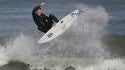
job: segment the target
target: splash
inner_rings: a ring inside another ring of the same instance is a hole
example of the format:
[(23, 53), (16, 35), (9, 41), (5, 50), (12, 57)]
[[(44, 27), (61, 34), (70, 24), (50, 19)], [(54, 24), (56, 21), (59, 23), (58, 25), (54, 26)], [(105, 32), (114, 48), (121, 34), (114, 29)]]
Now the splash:
[(4, 47), (3, 49), (1, 45), (0, 48), (1, 46), (0, 51), (0, 66), (7, 64), (9, 60), (10, 60), (8, 56), (6, 55)]
[(110, 54), (105, 50), (107, 45), (103, 44), (103, 42), (101, 38), (105, 34), (102, 34), (106, 32), (102, 29), (107, 25), (108, 21), (108, 17), (109, 19), (108, 15), (103, 7), (96, 7), (94, 8), (86, 6), (80, 6), (82, 5), (78, 6), (79, 9), (83, 11), (85, 11), (77, 18), (79, 19), (75, 20), (73, 26), (62, 35), (56, 39), (52, 41), (50, 46), (51, 46), (49, 52), (52, 53), (50, 54), (54, 56), (65, 57), (93, 57), (91, 58), (96, 57), (108, 57)]
[[(1, 51), (0, 58), (0, 65), (2, 65), (7, 64), (9, 60), (18, 61), (20, 61), (31, 65), (32, 66), (31, 69), (42, 69), (45, 67), (59, 70), (63, 70), (68, 66), (73, 66), (77, 69), (75, 70), (110, 70), (115, 69), (120, 70), (117, 68), (121, 68), (121, 70), (125, 69), (124, 68), (123, 66), (125, 65), (122, 61), (121, 59), (107, 60), (103, 58), (105, 57), (109, 57), (110, 55), (106, 48), (107, 47), (103, 42), (101, 38), (104, 34), (103, 28), (107, 25), (108, 19), (109, 18), (108, 15), (103, 7), (94, 7), (94, 8), (86, 6), (80, 6), (82, 5), (78, 6), (79, 9), (84, 11), (84, 13), (75, 20), (74, 23), (69, 30), (67, 30), (64, 34), (52, 41), (46, 44), (37, 44), (37, 41), (38, 39), (31, 36), (24, 35), (22, 34), (16, 37), (14, 41), (5, 47), (1, 48), (0, 53)], [(115, 64), (119, 64), (121, 65), (116, 68), (117, 65)]]
[(119, 59), (106, 60), (102, 61), (104, 62), (100, 61), (100, 63), (93, 65), (87, 67), (82, 70), (124, 70), (125, 68), (124, 66), (125, 64), (123, 59), (121, 59), (117, 58)]

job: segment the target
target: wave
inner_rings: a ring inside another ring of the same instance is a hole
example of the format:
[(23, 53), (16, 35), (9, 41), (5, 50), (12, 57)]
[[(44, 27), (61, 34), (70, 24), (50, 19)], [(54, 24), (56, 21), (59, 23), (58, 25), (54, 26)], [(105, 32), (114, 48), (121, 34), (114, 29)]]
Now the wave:
[[(22, 34), (18, 36), (5, 47), (6, 46), (0, 46), (0, 52), (3, 54), (0, 54), (1, 64), (0, 63), (1, 66), (8, 63), (8, 61), (12, 60), (13, 61), (19, 61), (23, 62), (32, 66), (31, 69), (41, 69), (45, 67), (51, 68), (53, 69), (62, 70), (67, 66), (73, 66), (77, 69), (75, 70), (108, 70), (117, 69), (123, 70), (124, 68), (124, 64), (121, 59), (108, 60), (104, 59), (107, 57), (110, 58), (110, 54), (106, 45), (104, 44), (102, 39), (101, 38), (104, 34), (102, 33), (106, 32), (102, 29), (107, 25), (108, 19), (108, 15), (103, 7), (89, 7), (85, 5), (78, 5), (77, 8), (84, 11), (84, 13), (76, 19), (70, 29), (67, 30), (64, 34), (50, 42), (45, 44), (37, 44), (38, 37), (41, 37), (39, 36), (33, 36)], [(115, 64), (120, 64), (120, 66), (116, 67), (117, 65)]]

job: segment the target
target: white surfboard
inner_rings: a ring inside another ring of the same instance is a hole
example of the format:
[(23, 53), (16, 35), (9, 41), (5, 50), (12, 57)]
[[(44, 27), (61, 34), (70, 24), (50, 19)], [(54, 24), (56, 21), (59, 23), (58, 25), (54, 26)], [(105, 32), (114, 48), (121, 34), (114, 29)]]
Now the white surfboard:
[(75, 11), (71, 13), (65, 17), (56, 24), (56, 26), (54, 26), (44, 35), (42, 37), (38, 42), (39, 43), (45, 43), (50, 41), (62, 34), (71, 26), (73, 22), (77, 17), (80, 13), (80, 11), (79, 10), (75, 10)]

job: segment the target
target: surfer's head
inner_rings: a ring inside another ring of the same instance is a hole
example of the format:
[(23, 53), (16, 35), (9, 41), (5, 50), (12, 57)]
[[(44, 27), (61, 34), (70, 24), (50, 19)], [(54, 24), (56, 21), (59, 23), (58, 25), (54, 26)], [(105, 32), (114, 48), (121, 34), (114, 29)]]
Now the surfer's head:
[(39, 16), (41, 16), (42, 12), (41, 8), (39, 8), (36, 10), (36, 14)]

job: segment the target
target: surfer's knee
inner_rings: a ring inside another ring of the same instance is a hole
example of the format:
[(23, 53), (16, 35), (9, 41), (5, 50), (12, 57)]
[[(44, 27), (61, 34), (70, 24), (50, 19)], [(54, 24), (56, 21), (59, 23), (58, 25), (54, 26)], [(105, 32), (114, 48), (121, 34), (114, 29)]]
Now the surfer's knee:
[(60, 21), (56, 18), (58, 17), (56, 17), (52, 14), (49, 15), (50, 19), (52, 19), (56, 22), (58, 22)]
[(52, 14), (50, 14), (49, 17), (51, 19), (53, 19), (54, 15)]

